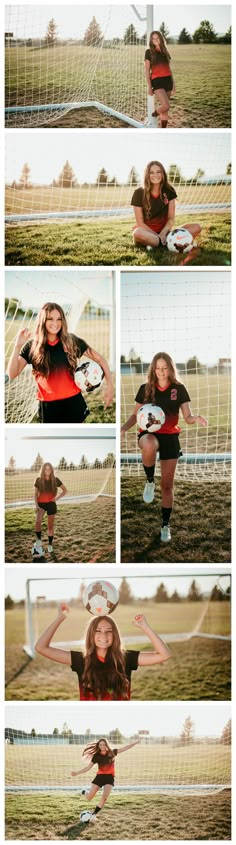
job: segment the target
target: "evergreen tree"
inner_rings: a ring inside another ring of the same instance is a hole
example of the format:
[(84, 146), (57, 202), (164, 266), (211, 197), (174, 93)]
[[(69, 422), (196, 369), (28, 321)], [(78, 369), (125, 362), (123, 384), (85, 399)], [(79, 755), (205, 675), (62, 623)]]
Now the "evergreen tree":
[(31, 465), (31, 470), (35, 471), (36, 472), (40, 472), (44, 462), (42, 457), (41, 457), (39, 453), (38, 453), (34, 462), (32, 466)]
[(172, 185), (172, 183), (179, 184), (181, 181), (182, 177), (180, 169), (176, 164), (171, 164), (169, 168), (168, 175), (168, 180)]
[(104, 167), (99, 171), (96, 184), (99, 185), (104, 185), (108, 184), (109, 180), (109, 177), (107, 172)]
[(194, 740), (195, 725), (193, 721), (189, 715), (185, 720), (183, 726), (183, 728), (181, 734), (181, 739), (184, 743), (189, 744), (193, 742)]
[(121, 584), (119, 590), (119, 603), (124, 605), (129, 604), (133, 602), (133, 597), (131, 589), (125, 577), (121, 580)]
[(193, 579), (192, 583), (191, 583), (187, 597), (188, 601), (195, 601), (193, 602), (202, 601), (203, 596), (197, 584), (195, 579)]
[(103, 39), (103, 35), (100, 27), (94, 15), (86, 31), (83, 39), (83, 43), (87, 46), (99, 46), (101, 43)]
[(48, 47), (54, 46), (57, 40), (57, 26), (55, 21), (53, 17), (49, 22), (47, 28), (45, 39), (46, 43)]
[(124, 34), (124, 44), (127, 45), (133, 45), (138, 43), (139, 42), (138, 35), (133, 24), (131, 23), (126, 30)]
[(154, 599), (155, 602), (160, 603), (168, 602), (168, 593), (163, 582), (158, 587), (155, 594)]
[(169, 31), (164, 22), (163, 21), (159, 28), (159, 30), (163, 37), (166, 41), (168, 40), (169, 32)]
[(27, 189), (33, 186), (31, 185), (30, 180), (30, 167), (28, 163), (25, 163), (22, 168), (21, 174), (20, 176), (18, 188)]
[(58, 187), (67, 188), (71, 188), (76, 186), (77, 184), (77, 180), (74, 174), (73, 169), (68, 160), (66, 160), (58, 179), (56, 183)]
[(181, 44), (188, 44), (192, 43), (192, 38), (189, 32), (184, 28), (183, 28), (180, 33), (178, 39), (178, 43)]
[(224, 727), (220, 740), (221, 744), (227, 745), (231, 745), (231, 720), (230, 718)]

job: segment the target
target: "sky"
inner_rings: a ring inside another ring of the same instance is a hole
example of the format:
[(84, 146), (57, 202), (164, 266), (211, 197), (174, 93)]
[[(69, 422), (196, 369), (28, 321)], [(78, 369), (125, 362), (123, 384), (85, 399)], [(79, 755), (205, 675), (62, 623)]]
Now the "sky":
[(182, 272), (121, 272), (121, 354), (128, 356), (132, 347), (143, 361), (150, 361), (158, 348), (165, 348), (176, 362), (185, 362), (193, 355), (197, 355), (200, 361), (209, 365), (216, 363), (219, 357), (230, 357), (231, 351), (230, 335), (231, 325), (231, 273), (223, 271), (190, 271), (186, 269)]
[[(14, 35), (20, 37), (36, 36), (44, 38), (49, 20), (53, 17), (57, 25), (57, 32), (59, 38), (82, 38), (94, 14), (103, 34), (108, 38), (118, 37), (122, 38), (128, 25), (132, 22), (139, 36), (143, 35), (146, 30), (146, 22), (139, 20), (134, 12), (128, 4), (113, 4), (111, 10), (108, 3), (106, 7), (99, 4), (89, 5), (48, 5), (44, 4), (26, 7), (6, 6), (6, 31), (13, 31)], [(153, 28), (158, 29), (164, 20), (170, 35), (178, 35), (184, 26), (192, 35), (203, 19), (208, 20), (212, 23), (217, 33), (225, 33), (230, 25), (230, 5), (211, 5), (207, 4), (202, 6), (189, 4), (185, 5), (159, 5), (154, 6)], [(145, 15), (145, 6), (138, 5), (137, 8), (141, 15)]]
[(135, 166), (141, 181), (147, 163), (153, 159), (161, 161), (167, 171), (172, 163), (177, 164), (185, 178), (192, 178), (200, 167), (204, 172), (206, 178), (224, 176), (228, 164), (231, 160), (231, 148), (230, 133), (224, 133), (211, 131), (198, 134), (187, 130), (177, 134), (173, 129), (170, 134), (143, 133), (140, 129), (124, 133), (113, 131), (109, 133), (105, 130), (99, 130), (99, 143), (96, 143), (96, 133), (83, 131), (79, 135), (74, 131), (61, 130), (57, 135), (55, 145), (55, 133), (43, 133), (24, 130), (24, 132), (9, 133), (6, 148), (6, 183), (11, 184), (15, 179), (19, 179), (23, 164), (27, 162), (31, 169), (31, 181), (42, 185), (51, 184), (52, 180), (58, 177), (67, 158), (80, 184), (84, 182), (95, 183), (100, 169), (104, 166), (111, 180), (115, 175), (120, 183), (126, 182), (132, 166)]
[(75, 302), (85, 296), (90, 298), (97, 303), (108, 307), (111, 305), (112, 295), (112, 280), (111, 271), (104, 270), (100, 271), (80, 270), (65, 271), (58, 268), (56, 271), (41, 270), (37, 269), (26, 271), (6, 271), (5, 278), (5, 293), (6, 297), (19, 299), (22, 305), (28, 307), (37, 307), (41, 306), (43, 301), (57, 301), (58, 295), (60, 298), (60, 303), (66, 303)]
[(85, 733), (87, 728), (102, 735), (117, 727), (124, 736), (133, 735), (135, 731), (149, 729), (152, 736), (179, 736), (186, 718), (190, 715), (195, 723), (195, 736), (219, 736), (231, 715), (231, 706), (227, 703), (187, 703), (169, 702), (146, 705), (142, 702), (130, 703), (122, 707), (113, 703), (107, 709), (101, 701), (89, 706), (81, 704), (49, 702), (43, 706), (36, 703), (17, 702), (17, 706), (13, 704), (7, 704), (5, 708), (5, 726), (29, 732), (34, 727), (37, 732), (52, 732), (56, 726), (61, 730), (65, 720), (73, 733)]
[[(88, 575), (86, 570), (85, 576), (75, 577), (74, 570), (67, 568), (65, 573), (62, 568), (55, 576), (55, 571), (47, 566), (47, 573), (43, 574), (41, 569), (34, 566), (34, 569), (28, 567), (24, 568), (10, 568), (5, 571), (5, 595), (11, 595), (14, 601), (24, 599), (26, 594), (26, 580), (31, 578), (30, 593), (32, 601), (40, 594), (45, 596), (47, 600), (54, 600), (65, 601), (78, 596), (81, 582), (86, 586), (98, 577), (97, 573)], [(219, 569), (210, 573), (207, 569), (205, 576), (196, 566), (191, 573), (181, 574), (177, 577), (176, 573), (162, 573), (158, 576), (144, 573), (137, 576), (126, 577), (134, 596), (142, 598), (153, 596), (158, 585), (163, 581), (170, 595), (176, 588), (181, 595), (186, 595), (194, 577), (200, 589), (205, 593), (209, 593), (215, 584), (219, 584), (220, 588), (225, 591), (230, 583), (230, 577), (228, 573), (221, 575)], [(102, 576), (99, 570), (99, 577), (110, 581), (119, 589), (123, 575), (118, 577), (106, 573)], [(43, 579), (41, 582), (37, 579)]]
[(70, 429), (70, 434), (62, 429), (56, 437), (44, 435), (23, 435), (22, 430), (10, 428), (8, 429), (6, 437), (5, 460), (5, 465), (8, 466), (9, 459), (12, 455), (15, 459), (17, 468), (26, 468), (31, 467), (39, 451), (45, 463), (48, 459), (55, 467), (62, 456), (69, 462), (79, 463), (80, 459), (83, 454), (88, 457), (89, 462), (93, 462), (97, 457), (103, 460), (109, 452), (115, 453), (115, 437), (111, 430), (106, 428), (91, 430), (86, 437), (78, 435), (78, 431)]

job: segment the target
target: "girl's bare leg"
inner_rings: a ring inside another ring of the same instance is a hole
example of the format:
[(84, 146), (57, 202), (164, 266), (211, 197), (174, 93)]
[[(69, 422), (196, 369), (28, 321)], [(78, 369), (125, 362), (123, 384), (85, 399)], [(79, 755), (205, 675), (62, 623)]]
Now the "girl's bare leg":
[(98, 806), (99, 806), (101, 810), (102, 808), (108, 799), (111, 791), (113, 787), (109, 784), (106, 784), (103, 789), (103, 792), (100, 800)]
[(142, 459), (144, 466), (151, 467), (155, 464), (156, 460), (156, 454), (159, 448), (158, 440), (151, 434), (147, 433), (141, 437), (139, 443), (139, 447), (142, 452)]
[(168, 96), (168, 92), (167, 92), (163, 89), (158, 88), (155, 92), (155, 94), (160, 104), (160, 105), (156, 110), (159, 115), (161, 121), (165, 121), (168, 120), (168, 113), (170, 105), (169, 97)]
[(36, 517), (35, 531), (40, 533), (41, 529), (41, 525), (44, 513), (45, 513), (43, 509), (39, 507), (37, 508)]
[(200, 224), (196, 223), (189, 223), (181, 225), (183, 226), (180, 227), (183, 228), (187, 230), (195, 237), (200, 234), (201, 230), (201, 228)]
[(92, 785), (89, 792), (86, 794), (85, 795), (86, 800), (90, 801), (95, 795), (99, 789), (99, 786), (95, 784), (92, 784)]
[(48, 515), (48, 535), (53, 537), (54, 535), (54, 528), (55, 516), (54, 514), (52, 515)]
[(173, 504), (174, 496), (174, 477), (177, 463), (177, 459), (160, 460), (161, 472), (161, 485), (162, 503), (162, 507), (168, 508), (172, 508)]
[(157, 234), (151, 230), (145, 229), (141, 227), (136, 227), (133, 232), (133, 239), (135, 244), (140, 244), (149, 245), (156, 248), (160, 245), (160, 240)]

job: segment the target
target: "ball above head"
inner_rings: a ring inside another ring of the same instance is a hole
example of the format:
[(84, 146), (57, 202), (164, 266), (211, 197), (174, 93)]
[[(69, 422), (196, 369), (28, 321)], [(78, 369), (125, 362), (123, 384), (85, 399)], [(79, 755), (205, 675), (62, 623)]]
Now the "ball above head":
[(115, 586), (109, 582), (104, 580), (96, 580), (98, 581), (91, 582), (85, 589), (83, 593), (83, 603), (86, 609), (94, 616), (105, 616), (111, 614), (115, 609), (119, 600), (119, 595)]
[(92, 812), (88, 810), (85, 810), (81, 812), (79, 818), (81, 823), (87, 823), (90, 821), (92, 814)]
[(82, 392), (91, 392), (99, 388), (100, 388), (102, 381), (104, 377), (104, 372), (102, 368), (99, 364), (94, 361), (90, 360), (86, 360), (80, 365), (76, 369), (74, 375), (74, 379), (76, 384)]
[(146, 403), (138, 410), (137, 417), (137, 421), (138, 425), (142, 431), (146, 431), (152, 433), (157, 432), (163, 425), (165, 421), (165, 413), (161, 408), (150, 403)]
[(169, 233), (166, 241), (168, 249), (171, 252), (182, 254), (187, 253), (193, 248), (193, 237), (191, 233), (187, 229), (183, 228), (173, 228)]

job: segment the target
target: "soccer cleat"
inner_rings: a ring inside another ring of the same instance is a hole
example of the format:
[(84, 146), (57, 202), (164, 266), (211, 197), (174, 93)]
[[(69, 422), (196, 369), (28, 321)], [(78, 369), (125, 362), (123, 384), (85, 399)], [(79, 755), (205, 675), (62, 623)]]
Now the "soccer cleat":
[(53, 553), (54, 549), (53, 550), (53, 546), (54, 545), (50, 544), (48, 546), (48, 553)]
[(147, 481), (143, 492), (143, 500), (145, 503), (149, 503), (153, 502), (155, 490), (155, 485), (154, 481), (151, 482)]
[(171, 534), (169, 525), (163, 525), (161, 529), (161, 534), (160, 538), (162, 542), (167, 543), (171, 541)]
[(146, 251), (152, 251), (154, 247), (151, 245), (147, 245), (146, 247)]
[(44, 557), (44, 550), (43, 548), (40, 540), (36, 540), (32, 548), (32, 555), (36, 557)]
[(192, 248), (196, 248), (198, 245), (196, 240), (193, 240)]
[(97, 822), (97, 816), (93, 814), (92, 813), (90, 820), (89, 818), (89, 823), (92, 823), (93, 824)]

